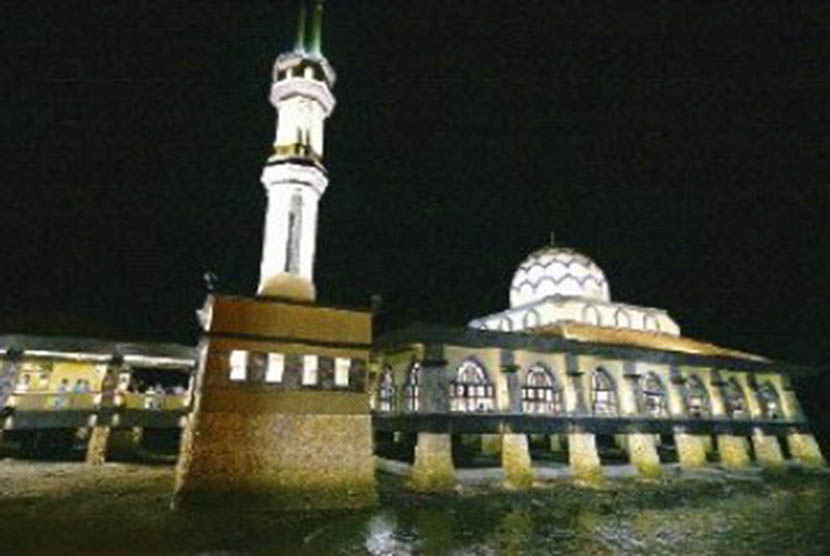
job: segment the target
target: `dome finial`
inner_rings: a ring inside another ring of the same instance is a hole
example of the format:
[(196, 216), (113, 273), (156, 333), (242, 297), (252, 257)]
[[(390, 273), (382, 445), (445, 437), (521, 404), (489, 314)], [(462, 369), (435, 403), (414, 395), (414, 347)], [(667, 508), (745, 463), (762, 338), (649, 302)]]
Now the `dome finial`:
[(314, 10), (312, 18), (312, 33), (309, 53), (313, 56), (322, 57), (322, 28), (323, 6), (323, 0), (316, 0), (314, 6)]

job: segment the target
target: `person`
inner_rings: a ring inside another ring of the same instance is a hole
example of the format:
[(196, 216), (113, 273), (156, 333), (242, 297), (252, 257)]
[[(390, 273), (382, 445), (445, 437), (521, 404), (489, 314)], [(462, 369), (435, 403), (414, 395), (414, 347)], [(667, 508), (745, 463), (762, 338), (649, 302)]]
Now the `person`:
[(17, 393), (24, 393), (28, 392), (31, 380), (31, 376), (27, 373), (22, 375), (19, 382), (16, 384), (15, 391)]
[(68, 404), (68, 394), (70, 390), (69, 379), (63, 378), (57, 390), (57, 395), (55, 399), (55, 409), (65, 409)]

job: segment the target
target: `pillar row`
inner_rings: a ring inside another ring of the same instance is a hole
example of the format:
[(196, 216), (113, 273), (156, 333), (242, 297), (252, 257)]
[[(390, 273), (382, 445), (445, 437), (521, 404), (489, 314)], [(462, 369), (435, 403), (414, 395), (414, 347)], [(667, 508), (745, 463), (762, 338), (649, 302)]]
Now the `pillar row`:
[(415, 458), (408, 486), (414, 490), (421, 492), (435, 492), (451, 490), (455, 487), (455, 471), (452, 459), (452, 443), (450, 434), (442, 434), (419, 432), (415, 452)]

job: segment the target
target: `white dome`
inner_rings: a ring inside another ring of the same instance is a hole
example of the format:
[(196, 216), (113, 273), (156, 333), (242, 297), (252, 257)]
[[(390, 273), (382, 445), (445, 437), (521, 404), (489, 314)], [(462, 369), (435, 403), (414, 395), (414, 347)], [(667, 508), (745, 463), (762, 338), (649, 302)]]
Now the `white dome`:
[(510, 306), (515, 307), (538, 301), (553, 295), (577, 297), (603, 301), (610, 301), (609, 287), (603, 272), (591, 259), (571, 249), (549, 245), (533, 252), (519, 265), (512, 280), (510, 292)]

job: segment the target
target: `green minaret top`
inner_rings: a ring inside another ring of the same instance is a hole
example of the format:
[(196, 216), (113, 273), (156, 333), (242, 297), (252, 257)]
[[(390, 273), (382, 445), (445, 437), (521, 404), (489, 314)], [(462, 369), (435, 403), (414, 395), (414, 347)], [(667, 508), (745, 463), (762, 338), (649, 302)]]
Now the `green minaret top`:
[(298, 17), (297, 34), (293, 51), (300, 54), (305, 52), (305, 37), (306, 13), (305, 2), (301, 1), (298, 12)]
[(297, 31), (294, 48), (294, 52), (298, 54), (307, 54), (314, 57), (322, 57), (322, 24), (323, 4), (322, 0), (315, 0), (311, 23), (311, 32), (310, 36), (306, 36), (307, 22), (308, 16), (306, 8), (306, 1), (300, 0), (299, 5)]
[(322, 57), (322, 26), (323, 4), (323, 0), (316, 0), (315, 3), (313, 17), (311, 42), (309, 52), (313, 56)]

